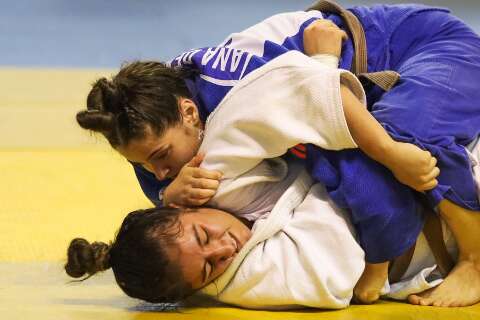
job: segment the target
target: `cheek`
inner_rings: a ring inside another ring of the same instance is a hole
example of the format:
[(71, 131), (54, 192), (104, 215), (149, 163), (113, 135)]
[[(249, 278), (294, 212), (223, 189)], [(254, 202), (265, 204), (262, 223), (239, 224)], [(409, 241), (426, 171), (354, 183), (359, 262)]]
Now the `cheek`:
[(196, 154), (198, 150), (199, 146), (198, 139), (195, 138), (195, 139), (190, 136), (188, 136), (184, 138), (189, 140), (184, 140), (184, 142), (180, 151), (180, 156), (185, 162), (189, 162)]

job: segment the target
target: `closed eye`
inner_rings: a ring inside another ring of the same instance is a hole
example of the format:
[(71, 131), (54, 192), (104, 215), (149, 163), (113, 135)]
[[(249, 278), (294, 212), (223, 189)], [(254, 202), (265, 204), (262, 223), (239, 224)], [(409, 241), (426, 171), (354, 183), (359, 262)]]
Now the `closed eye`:
[[(205, 264), (205, 276), (204, 283), (209, 278), (214, 270), (215, 266), (214, 264), (207, 260)], [(204, 246), (209, 244), (210, 237), (208, 232), (205, 228), (201, 228), (204, 234), (205, 238)]]
[(202, 228), (203, 231), (205, 235), (205, 244), (208, 244), (210, 239), (209, 240), (209, 235), (206, 229), (204, 228)]
[[(203, 232), (205, 237), (204, 243), (201, 239), (200, 234), (198, 230), (199, 226), (195, 225), (193, 227), (194, 234), (199, 247), (202, 247), (209, 243), (209, 236), (207, 231), (203, 228), (201, 228)], [(213, 264), (209, 261), (206, 258), (205, 260), (202, 271), (202, 280), (205, 284), (207, 280), (210, 276), (213, 271)]]
[(154, 155), (151, 159), (152, 161), (165, 159), (169, 154), (170, 152), (170, 148), (167, 149), (167, 150), (160, 152)]

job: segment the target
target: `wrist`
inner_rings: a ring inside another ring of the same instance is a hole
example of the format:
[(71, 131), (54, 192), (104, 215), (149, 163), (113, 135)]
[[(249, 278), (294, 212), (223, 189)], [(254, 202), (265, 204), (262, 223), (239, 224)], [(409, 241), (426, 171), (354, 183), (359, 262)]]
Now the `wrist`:
[(380, 139), (374, 149), (375, 149), (370, 156), (375, 160), (379, 162), (389, 168), (394, 165), (394, 161), (396, 157), (393, 155), (395, 151), (395, 146), (397, 142), (387, 135), (384, 139)]
[(372, 141), (371, 139), (368, 141), (356, 141), (358, 146), (367, 156), (376, 161), (380, 163), (390, 169), (394, 164), (395, 156), (393, 156), (395, 150), (395, 146), (396, 142), (388, 136), (383, 138), (378, 138)]

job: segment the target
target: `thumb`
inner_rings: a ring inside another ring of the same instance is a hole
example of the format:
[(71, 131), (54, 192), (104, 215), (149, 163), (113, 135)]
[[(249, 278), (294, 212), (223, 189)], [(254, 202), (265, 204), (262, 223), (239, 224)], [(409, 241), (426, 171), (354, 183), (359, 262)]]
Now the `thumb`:
[(188, 167), (199, 167), (204, 158), (204, 154), (198, 154), (194, 156), (187, 164)]
[(177, 209), (185, 209), (187, 208), (183, 206), (176, 203), (169, 203), (169, 205), (167, 206)]

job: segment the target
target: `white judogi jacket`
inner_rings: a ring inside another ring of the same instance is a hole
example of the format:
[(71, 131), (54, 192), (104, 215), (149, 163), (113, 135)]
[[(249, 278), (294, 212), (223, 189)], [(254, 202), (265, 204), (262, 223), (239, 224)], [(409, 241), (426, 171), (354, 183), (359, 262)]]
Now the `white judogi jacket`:
[[(224, 178), (216, 194), (208, 204), (235, 214), (244, 215), (249, 203), (278, 185), (289, 175), (300, 173), (279, 199), (272, 199), (271, 213), (255, 223), (252, 237), (244, 246), (224, 274), (201, 291), (223, 302), (250, 308), (265, 308), (281, 309), (302, 306), (322, 308), (343, 308), (349, 305), (354, 287), (364, 268), (364, 253), (357, 243), (346, 213), (331, 202), (323, 188), (318, 184), (312, 186), (311, 178), (300, 168), (294, 166), (289, 169), (284, 160), (276, 158), (298, 143), (312, 143), (322, 148), (335, 150), (356, 147), (345, 122), (340, 94), (340, 82), (345, 83), (364, 104), (364, 93), (359, 82), (351, 73), (323, 65), (293, 50), (281, 56), (251, 73), (235, 86), (210, 116), (206, 124), (206, 132), (200, 151), (206, 153), (202, 168), (223, 171)], [(431, 271), (424, 272), (418, 279), (416, 270), (411, 271), (416, 284), (414, 292), (425, 289), (426, 277)], [(412, 293), (412, 284), (402, 285), (398, 287), (403, 291), (389, 291), (397, 294), (396, 298), (405, 298), (405, 294)], [(387, 283), (385, 293), (389, 290)]]

